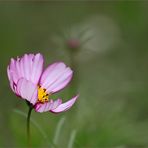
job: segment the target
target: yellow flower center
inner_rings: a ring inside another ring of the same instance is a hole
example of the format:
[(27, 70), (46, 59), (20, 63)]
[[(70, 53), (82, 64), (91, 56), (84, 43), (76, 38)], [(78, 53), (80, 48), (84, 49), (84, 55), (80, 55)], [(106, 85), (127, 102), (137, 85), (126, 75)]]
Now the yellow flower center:
[(49, 95), (51, 95), (46, 92), (46, 89), (45, 89), (40, 86), (38, 86), (38, 102), (44, 103), (49, 101)]

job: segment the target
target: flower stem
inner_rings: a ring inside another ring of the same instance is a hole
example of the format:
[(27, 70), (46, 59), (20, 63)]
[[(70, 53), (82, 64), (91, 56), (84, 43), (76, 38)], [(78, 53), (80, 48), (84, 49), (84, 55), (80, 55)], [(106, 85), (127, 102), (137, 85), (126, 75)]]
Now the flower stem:
[(27, 138), (28, 144), (28, 148), (30, 148), (30, 122), (31, 112), (33, 108), (31, 107), (33, 106), (29, 106), (29, 109), (27, 119)]

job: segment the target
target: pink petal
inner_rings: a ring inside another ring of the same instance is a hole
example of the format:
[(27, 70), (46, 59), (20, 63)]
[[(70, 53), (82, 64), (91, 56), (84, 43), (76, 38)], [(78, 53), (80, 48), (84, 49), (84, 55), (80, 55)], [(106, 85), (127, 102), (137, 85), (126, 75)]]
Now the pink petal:
[(44, 104), (42, 103), (37, 103), (34, 108), (35, 108), (35, 111), (38, 112), (45, 112), (49, 111), (53, 108), (55, 108), (62, 103), (61, 99), (57, 99), (57, 100), (53, 102), (53, 100), (50, 100), (50, 102), (45, 102)]
[(32, 60), (33, 61), (32, 66), (31, 75), (31, 79), (30, 80), (36, 84), (38, 84), (39, 80), (43, 70), (43, 64), (44, 60), (42, 55), (39, 53), (35, 55)]
[(72, 76), (73, 74), (71, 69), (69, 68), (67, 68), (63, 74), (64, 75), (60, 75), (62, 76), (56, 80), (55, 83), (54, 83), (47, 88), (47, 92), (52, 92), (53, 93), (58, 92), (58, 91), (63, 89), (64, 88), (68, 85), (72, 78)]
[(7, 72), (9, 80), (10, 80), (10, 77), (12, 81), (16, 84), (20, 76), (19, 77), (19, 73), (16, 67), (16, 60), (15, 60), (12, 58), (9, 65), (7, 69)]
[(11, 73), (9, 69), (9, 65), (7, 68), (7, 72), (8, 78), (10, 82), (10, 86), (13, 91), (14, 92), (15, 92), (15, 88), (12, 86), (14, 86), (13, 83), (14, 85), (13, 80)]
[(18, 68), (19, 66), (20, 75), (24, 78), (34, 83), (35, 84), (37, 84), (40, 78), (43, 68), (43, 56), (39, 53), (35, 55), (31, 54), (25, 54), (21, 59), (19, 63), (19, 64)]
[(42, 55), (38, 53), (38, 54), (35, 55), (31, 54), (25, 54), (23, 57), (15, 59), (11, 59), (10, 65), (8, 67), (7, 74), (8, 72), (9, 81), (11, 77), (11, 79), (16, 85), (17, 83), (17, 81), (21, 78), (25, 78), (25, 79), (30, 81), (34, 83), (35, 84), (37, 84), (40, 78), (43, 68), (43, 59)]
[(41, 79), (40, 83), (43, 88), (46, 88), (48, 93), (54, 93), (64, 88), (70, 81), (72, 77), (72, 73), (73, 73), (71, 69), (69, 67), (65, 67), (67, 66), (62, 62), (56, 62), (56, 63), (49, 65), (43, 73), (41, 77)]
[(37, 96), (38, 90), (37, 85), (36, 85), (29, 81), (23, 78), (22, 78), (18, 80), (16, 91), (18, 95), (19, 93), (19, 96), (23, 97), (22, 98), (27, 100), (34, 105), (35, 104), (37, 100)]
[(77, 99), (79, 95), (78, 95), (74, 97), (70, 100), (64, 103), (60, 104), (57, 108), (53, 109), (51, 109), (51, 112), (56, 113), (57, 113), (61, 112), (66, 111), (71, 108)]
[(57, 108), (62, 102), (62, 100), (60, 99), (58, 99), (53, 102), (52, 103), (51, 109), (50, 110)]

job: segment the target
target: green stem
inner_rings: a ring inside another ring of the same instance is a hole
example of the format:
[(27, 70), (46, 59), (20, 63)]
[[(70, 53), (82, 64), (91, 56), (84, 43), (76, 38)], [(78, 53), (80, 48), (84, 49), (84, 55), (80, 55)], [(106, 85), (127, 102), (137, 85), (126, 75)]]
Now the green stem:
[(30, 106), (29, 105), (29, 109), (27, 119), (27, 138), (28, 144), (28, 148), (30, 148), (30, 122), (31, 112), (33, 108)]

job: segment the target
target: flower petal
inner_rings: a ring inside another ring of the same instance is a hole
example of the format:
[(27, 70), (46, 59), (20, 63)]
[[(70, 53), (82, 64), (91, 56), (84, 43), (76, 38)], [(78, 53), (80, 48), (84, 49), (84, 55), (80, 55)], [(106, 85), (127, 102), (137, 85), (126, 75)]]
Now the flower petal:
[(25, 78), (25, 79), (30, 81), (35, 84), (37, 84), (40, 78), (43, 68), (43, 59), (42, 55), (38, 53), (39, 54), (33, 55), (35, 54), (26, 54), (22, 57), (21, 58), (17, 58), (16, 60), (12, 58), (8, 67), (7, 72), (9, 80), (10, 80), (11, 77), (11, 79), (16, 85), (17, 83), (17, 81), (21, 78)]
[(46, 91), (49, 93), (54, 93), (64, 88), (70, 81), (71, 80), (73, 71), (62, 62), (56, 62), (56, 63), (49, 65), (43, 73), (41, 77), (40, 85), (44, 88), (46, 88)]
[(60, 99), (55, 100), (57, 101), (50, 100), (50, 102), (47, 102), (43, 104), (44, 103), (37, 103), (34, 108), (35, 108), (35, 111), (38, 112), (45, 112), (50, 111), (50, 110), (55, 108), (61, 104), (62, 102), (62, 100)]
[(18, 80), (16, 91), (18, 95), (19, 93), (19, 97), (20, 96), (24, 99), (25, 99), (34, 105), (36, 103), (37, 99), (38, 90), (37, 85), (36, 85), (29, 81), (23, 78), (22, 78)]
[(36, 84), (38, 84), (39, 80), (43, 70), (43, 64), (44, 60), (42, 55), (39, 53), (37, 54), (36, 54), (32, 60), (33, 60), (32, 67), (31, 76), (30, 80)]
[(14, 93), (15, 93), (15, 90), (13, 78), (9, 69), (9, 65), (7, 68), (7, 72), (8, 78), (10, 82), (10, 86)]
[(70, 100), (66, 102), (61, 104), (54, 109), (51, 109), (51, 112), (56, 113), (57, 113), (61, 112), (66, 111), (71, 108), (77, 99), (79, 95), (78, 95), (74, 97)]
[(7, 68), (7, 72), (9, 80), (11, 79), (11, 81), (12, 81), (16, 84), (19, 78), (19, 73), (16, 67), (16, 61), (19, 59), (15, 60), (12, 58), (8, 67)]

